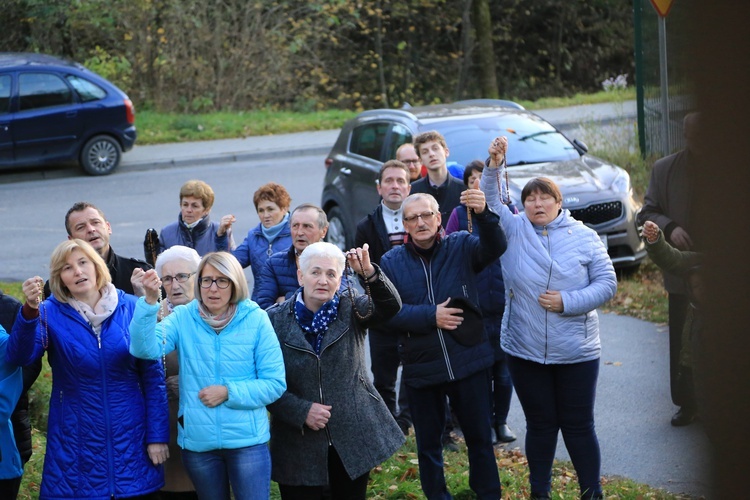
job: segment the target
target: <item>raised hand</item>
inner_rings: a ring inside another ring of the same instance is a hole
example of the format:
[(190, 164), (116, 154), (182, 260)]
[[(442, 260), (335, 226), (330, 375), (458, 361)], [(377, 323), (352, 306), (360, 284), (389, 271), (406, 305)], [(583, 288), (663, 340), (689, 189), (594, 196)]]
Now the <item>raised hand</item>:
[(361, 248), (353, 248), (346, 252), (346, 257), (350, 267), (364, 279), (366, 279), (375, 273), (375, 267), (371, 264), (369, 256), (369, 244), (365, 243)]
[(502, 136), (494, 139), (488, 149), (490, 157), (489, 168), (497, 168), (504, 162), (508, 146), (507, 136)]
[(235, 216), (231, 214), (227, 214), (221, 218), (219, 226), (217, 230), (217, 235), (221, 237), (230, 229), (232, 225), (236, 220)]
[(654, 243), (657, 241), (660, 230), (657, 224), (651, 221), (645, 221), (642, 232), (643, 237), (646, 238), (648, 243)]
[(32, 309), (38, 309), (40, 303), (43, 298), (44, 281), (40, 276), (35, 276), (23, 282), (22, 286), (22, 290), (26, 298), (26, 302)]
[(460, 196), (460, 202), (468, 208), (472, 208), (475, 213), (481, 213), (485, 210), (486, 204), (484, 192), (478, 189), (471, 188), (462, 192)]
[(152, 305), (156, 304), (159, 301), (161, 288), (162, 284), (155, 270), (151, 269), (152, 270), (145, 271), (141, 279), (142, 286), (145, 292), (145, 298), (146, 302)]

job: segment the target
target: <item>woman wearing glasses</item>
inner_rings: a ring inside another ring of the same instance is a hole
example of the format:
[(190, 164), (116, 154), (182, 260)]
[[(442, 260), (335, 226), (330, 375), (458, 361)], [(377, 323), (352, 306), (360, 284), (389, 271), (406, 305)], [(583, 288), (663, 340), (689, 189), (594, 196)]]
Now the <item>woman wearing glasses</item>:
[[(174, 245), (159, 255), (155, 264), (156, 273), (160, 278), (166, 295), (161, 303), (159, 317), (163, 318), (169, 315), (175, 307), (187, 304), (194, 299), (195, 276), (200, 262), (200, 257), (194, 249), (179, 245)], [(160, 492), (163, 499), (182, 499), (186, 500), (198, 498), (193, 485), (182, 463), (180, 449), (177, 443), (179, 396), (179, 365), (176, 349), (165, 357), (165, 368), (170, 424), (169, 457), (165, 463), (165, 485)]]
[(182, 450), (183, 462), (200, 498), (229, 500), (230, 485), (235, 499), (267, 499), (270, 494), (270, 457), (267, 445), (270, 435), (266, 406), (279, 398), (286, 388), (282, 354), (277, 338), (266, 313), (248, 298), (248, 289), (241, 266), (231, 254), (224, 252), (206, 254), (198, 265), (194, 290), (197, 299), (182, 307), (178, 307), (158, 323), (161, 280), (154, 269), (145, 273), (142, 281), (147, 295), (139, 299), (131, 326), (131, 351), (135, 356), (148, 359), (160, 359), (176, 348), (180, 373), (179, 396), (178, 443)]

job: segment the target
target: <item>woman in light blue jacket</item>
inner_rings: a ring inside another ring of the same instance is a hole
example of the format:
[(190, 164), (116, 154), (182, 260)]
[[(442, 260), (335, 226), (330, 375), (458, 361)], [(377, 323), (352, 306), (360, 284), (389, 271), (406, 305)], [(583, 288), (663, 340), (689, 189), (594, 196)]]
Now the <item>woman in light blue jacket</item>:
[(527, 420), (526, 451), (530, 467), (531, 498), (550, 498), (551, 474), (558, 432), (562, 431), (566, 446), (578, 475), (582, 498), (603, 498), (600, 480), (600, 450), (594, 426), (594, 406), (600, 354), (598, 317), (595, 309), (615, 296), (617, 284), (615, 273), (606, 249), (596, 232), (571, 217), (570, 213), (562, 208), (562, 195), (555, 183), (545, 178), (535, 178), (527, 183), (521, 194), (524, 212), (516, 216), (503, 207), (502, 193), (509, 193), (505, 175), (505, 155), (508, 140), (500, 136), (489, 147), (490, 155), (480, 183), (489, 207), (498, 214), (508, 240), (508, 248), (501, 258), (506, 292), (506, 303), (501, 335), (503, 350), (507, 353), (512, 379)]
[(178, 427), (178, 443), (181, 448), (184, 465), (201, 499), (228, 500), (230, 484), (236, 500), (267, 499), (270, 494), (270, 458), (267, 445), (270, 435), (266, 406), (279, 398), (286, 389), (284, 363), (279, 343), (266, 313), (248, 298), (248, 289), (241, 266), (230, 253), (218, 252), (205, 255), (198, 268), (195, 289), (196, 300), (174, 308), (173, 312), (157, 323), (161, 283), (155, 270), (147, 271), (142, 279), (147, 295), (138, 301), (131, 325), (131, 354), (148, 359), (160, 359), (176, 348), (180, 373)]

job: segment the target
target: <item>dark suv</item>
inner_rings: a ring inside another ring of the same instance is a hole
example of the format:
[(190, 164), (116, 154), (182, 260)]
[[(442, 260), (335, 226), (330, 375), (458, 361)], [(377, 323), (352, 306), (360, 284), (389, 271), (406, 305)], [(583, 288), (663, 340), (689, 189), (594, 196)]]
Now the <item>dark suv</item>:
[(596, 230), (607, 247), (615, 267), (636, 267), (645, 256), (645, 247), (640, 239), (636, 219), (641, 206), (634, 198), (628, 172), (588, 154), (586, 146), (578, 140), (572, 141), (545, 120), (510, 101), (492, 100), (472, 100), (449, 104), (400, 109), (382, 109), (366, 111), (346, 123), (325, 162), (327, 170), (321, 204), (328, 215), (330, 224), (327, 239), (341, 248), (352, 248), (357, 222), (377, 206), (379, 199), (375, 186), (380, 168), (384, 161), (395, 158), (396, 149), (423, 131), (437, 130), (445, 137), (450, 154), (448, 160), (464, 165), (475, 159), (485, 160), (490, 141), (497, 136), (507, 136), (509, 143), (507, 160), (512, 199), (521, 210), (520, 193), (527, 180), (540, 176), (552, 178), (562, 190), (564, 207), (570, 210), (574, 217)]
[(74, 161), (79, 163), (89, 175), (103, 175), (111, 173), (120, 163), (122, 152), (130, 150), (136, 141), (135, 114), (133, 105), (125, 93), (106, 80), (79, 64), (43, 54), (0, 53), (0, 169)]

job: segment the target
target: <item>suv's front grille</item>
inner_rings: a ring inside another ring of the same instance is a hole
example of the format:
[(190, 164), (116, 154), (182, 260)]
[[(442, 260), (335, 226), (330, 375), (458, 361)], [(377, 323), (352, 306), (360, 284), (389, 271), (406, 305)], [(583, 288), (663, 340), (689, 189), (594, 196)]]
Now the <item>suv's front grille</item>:
[(620, 218), (623, 212), (623, 207), (621, 201), (611, 202), (591, 205), (587, 207), (579, 209), (575, 209), (569, 210), (574, 218), (586, 224), (595, 225), (602, 224)]

